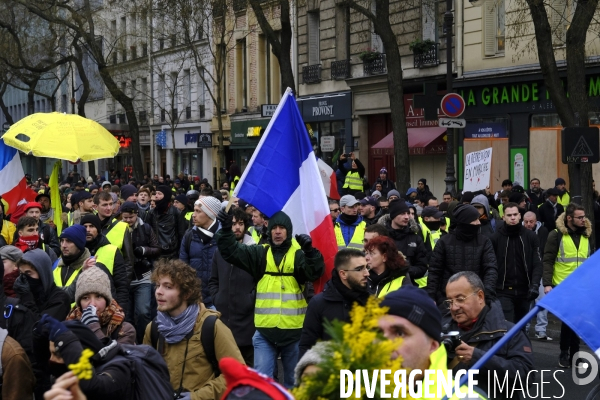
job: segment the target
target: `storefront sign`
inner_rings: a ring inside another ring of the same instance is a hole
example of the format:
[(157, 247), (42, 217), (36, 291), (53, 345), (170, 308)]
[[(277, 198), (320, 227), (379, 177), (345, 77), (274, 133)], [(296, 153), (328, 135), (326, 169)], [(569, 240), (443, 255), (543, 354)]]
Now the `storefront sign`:
[(490, 177), (492, 158), (492, 147), (478, 151), (468, 153), (465, 158), (464, 184), (463, 191), (476, 191), (485, 189), (490, 183)]
[(212, 135), (208, 133), (202, 133), (198, 134), (198, 147), (201, 148), (208, 148), (212, 147)]
[(340, 92), (327, 95), (302, 98), (298, 98), (297, 102), (302, 114), (304, 122), (310, 122), (334, 120), (341, 120), (351, 118), (352, 109), (351, 96), (351, 92)]
[(184, 135), (184, 144), (193, 143), (197, 143), (198, 137), (198, 133), (188, 133)]
[[(413, 105), (413, 94), (404, 94), (404, 102), (406, 122), (406, 127), (409, 128), (434, 127), (438, 127), (439, 124), (438, 119), (434, 120), (425, 120), (424, 113), (424, 109), (420, 108), (415, 108)], [(445, 118), (445, 116), (438, 107), (437, 112), (438, 118)], [(442, 94), (445, 92), (438, 92), (438, 94)]]
[(264, 104), (262, 105), (261, 106), (261, 117), (269, 117), (273, 116), (274, 113), (277, 108), (278, 105), (276, 104)]
[(116, 138), (119, 142), (121, 148), (128, 148), (131, 144), (132, 139), (128, 137), (126, 137), (122, 135), (117, 135)]
[(464, 139), (489, 139), (506, 138), (508, 137), (505, 123), (470, 123), (465, 127), (464, 134)]

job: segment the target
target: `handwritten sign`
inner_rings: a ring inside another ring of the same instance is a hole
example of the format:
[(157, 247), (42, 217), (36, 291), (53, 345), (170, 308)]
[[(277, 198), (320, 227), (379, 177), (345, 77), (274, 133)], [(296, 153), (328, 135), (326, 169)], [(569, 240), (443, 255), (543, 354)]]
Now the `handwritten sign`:
[(492, 148), (489, 148), (473, 152), (466, 154), (465, 161), (463, 191), (475, 191), (485, 189), (490, 183), (490, 177), (492, 158)]

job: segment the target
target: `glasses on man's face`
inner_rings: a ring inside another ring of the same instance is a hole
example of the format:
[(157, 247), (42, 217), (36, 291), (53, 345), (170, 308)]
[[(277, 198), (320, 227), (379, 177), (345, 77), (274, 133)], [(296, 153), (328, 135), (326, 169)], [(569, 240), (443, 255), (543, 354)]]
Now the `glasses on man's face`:
[(587, 217), (584, 215), (582, 216), (573, 217), (574, 219), (578, 219), (578, 220), (582, 221)]
[(462, 296), (455, 298), (457, 299), (449, 299), (444, 301), (444, 303), (447, 309), (451, 309), (453, 305), (461, 306), (465, 303), (466, 299), (478, 293), (478, 291), (476, 291), (465, 297), (466, 296)]
[(361, 272), (366, 269), (368, 271), (372, 270), (370, 269), (372, 268), (368, 265), (363, 265), (352, 269), (343, 269), (340, 271), (355, 272)]
[(340, 208), (335, 208), (337, 209), (330, 209), (330, 212), (337, 213), (341, 212), (340, 211)]

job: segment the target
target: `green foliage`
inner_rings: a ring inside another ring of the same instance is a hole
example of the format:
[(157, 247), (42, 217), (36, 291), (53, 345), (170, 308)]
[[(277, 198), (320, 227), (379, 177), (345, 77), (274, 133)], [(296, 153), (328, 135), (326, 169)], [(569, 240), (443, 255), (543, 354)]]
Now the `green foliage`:
[(419, 39), (416, 39), (410, 43), (409, 46), (409, 50), (411, 51), (415, 54), (423, 54), (428, 52), (435, 48), (436, 44), (436, 42), (430, 39), (423, 40)]

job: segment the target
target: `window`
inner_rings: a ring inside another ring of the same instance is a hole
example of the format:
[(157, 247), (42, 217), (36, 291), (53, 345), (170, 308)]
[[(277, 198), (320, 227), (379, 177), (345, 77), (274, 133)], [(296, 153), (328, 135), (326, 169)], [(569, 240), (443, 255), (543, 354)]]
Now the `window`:
[(178, 116), (179, 90), (179, 86), (180, 82), (179, 81), (177, 72), (171, 72), (171, 79), (172, 91), (171, 96), (172, 120), (176, 120)]
[(552, 33), (552, 41), (554, 46), (564, 46), (566, 38), (566, 33), (568, 26), (568, 22), (570, 18), (569, 12), (568, 1), (566, 0), (550, 0), (550, 18)]
[(336, 42), (335, 46), (336, 56), (336, 60), (347, 60), (349, 57), (349, 21), (349, 11), (348, 7), (342, 6), (337, 6), (335, 11), (336, 11), (335, 23), (336, 33)]
[(437, 43), (437, 13), (436, 6), (437, 4), (435, 0), (424, 0), (421, 7), (422, 34), (422, 40), (431, 40)]
[(186, 119), (191, 119), (191, 91), (192, 93), (190, 70), (184, 70), (183, 73), (182, 83), (183, 97), (183, 106), (186, 111)]
[(205, 118), (205, 104), (206, 100), (205, 95), (206, 91), (204, 79), (205, 75), (204, 74), (204, 70), (205, 69), (201, 68), (198, 73), (198, 100), (197, 100), (199, 104), (199, 117), (201, 118)]
[(145, 111), (147, 110), (148, 94), (148, 82), (147, 78), (142, 78), (141, 81), (140, 85), (141, 103), (141, 108)]
[(486, 0), (482, 7), (484, 30), (484, 56), (490, 56), (503, 55), (505, 47), (505, 0)]
[[(380, 52), (384, 52), (383, 46), (382, 43), (380, 36), (375, 33), (374, 25), (372, 25), (371, 30), (371, 48), (375, 50)], [(371, 5), (371, 11), (375, 16), (376, 14), (376, 2), (372, 0)]]
[[(166, 90), (165, 75), (163, 75), (165, 74), (159, 75), (158, 81), (157, 94), (157, 99), (158, 105), (161, 110), (164, 110), (166, 107)], [(164, 115), (165, 114), (161, 112), (161, 122), (165, 120)]]
[(313, 65), (320, 64), (320, 14), (318, 10), (307, 13), (308, 25), (308, 64)]
[(236, 70), (236, 107), (240, 109), (243, 107), (247, 107), (247, 55), (246, 39), (241, 40), (237, 41), (236, 48), (236, 64), (235, 62)]

